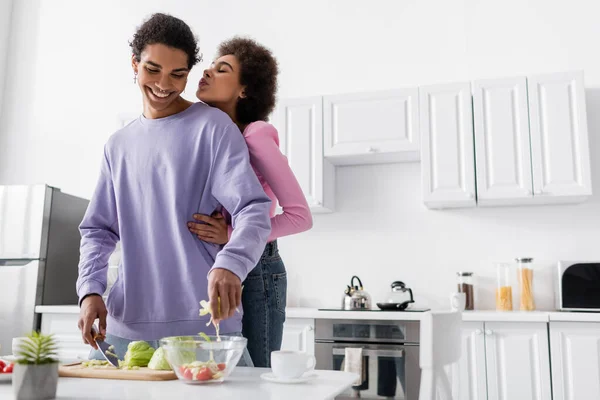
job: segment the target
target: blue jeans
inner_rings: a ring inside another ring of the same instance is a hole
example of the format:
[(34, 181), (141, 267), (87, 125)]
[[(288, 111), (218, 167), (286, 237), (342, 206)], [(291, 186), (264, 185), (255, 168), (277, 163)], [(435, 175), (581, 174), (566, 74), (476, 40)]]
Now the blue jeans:
[(287, 285), (287, 276), (285, 266), (279, 254), (277, 241), (268, 243), (258, 264), (249, 274), (243, 284), (242, 301), (244, 313), (243, 318), (242, 333), (248, 340), (248, 350), (255, 367), (270, 368), (270, 355), (272, 351), (280, 350), (281, 346), (285, 316)]
[[(106, 342), (114, 346), (114, 352), (119, 360), (124, 360), (125, 354), (127, 350), (127, 347), (132, 340), (127, 339), (116, 336), (110, 334), (106, 334)], [(246, 348), (237, 366), (242, 366), (253, 367), (253, 364), (247, 349)], [(89, 355), (89, 360), (104, 360), (104, 357), (99, 350), (92, 349)], [(156, 341), (146, 341), (150, 346), (156, 349), (160, 346), (159, 341), (155, 340)], [(228, 334), (228, 336), (240, 336), (240, 334)]]

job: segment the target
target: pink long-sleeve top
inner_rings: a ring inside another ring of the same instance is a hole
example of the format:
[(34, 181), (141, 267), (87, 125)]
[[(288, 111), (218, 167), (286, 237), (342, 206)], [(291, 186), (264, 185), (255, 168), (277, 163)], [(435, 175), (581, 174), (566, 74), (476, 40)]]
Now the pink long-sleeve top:
[[(269, 242), (281, 237), (298, 233), (309, 230), (312, 226), (312, 216), (308, 204), (300, 186), (288, 163), (287, 158), (280, 151), (278, 133), (274, 126), (264, 121), (258, 121), (250, 124), (246, 127), (243, 133), (249, 152), (251, 164), (265, 192), (272, 201), (270, 212), (271, 218), (271, 232), (268, 238)], [(277, 202), (284, 211), (280, 214), (276, 214)], [(232, 229), (230, 225), (229, 230), (229, 236), (231, 236)]]

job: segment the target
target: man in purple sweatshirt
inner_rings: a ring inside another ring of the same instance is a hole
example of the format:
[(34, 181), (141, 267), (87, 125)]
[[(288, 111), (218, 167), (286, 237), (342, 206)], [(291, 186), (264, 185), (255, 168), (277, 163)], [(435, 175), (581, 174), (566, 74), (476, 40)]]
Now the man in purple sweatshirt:
[[(269, 216), (270, 202), (250, 165), (248, 152), (243, 136), (225, 113), (201, 103), (191, 103), (181, 97), (189, 72), (198, 59), (197, 42), (189, 27), (182, 20), (163, 14), (155, 14), (138, 29), (131, 43), (134, 78), (143, 95), (143, 115), (111, 136), (105, 146), (99, 180), (80, 229), (82, 235), (77, 290), (81, 307), (79, 325), (85, 342), (96, 348), (90, 333), (95, 319), (99, 319), (99, 329), (115, 347), (118, 357), (123, 358), (126, 346), (131, 340), (144, 340), (157, 347), (159, 338), (176, 335), (194, 335), (200, 332), (214, 333), (213, 327), (206, 327), (209, 316), (199, 317), (200, 300), (210, 299), (214, 316), (220, 316), (221, 333), (241, 333), (242, 314), (235, 311), (241, 302), (241, 283), (260, 258), (271, 228)], [(193, 213), (210, 215), (222, 206), (231, 214), (234, 228), (230, 241), (223, 247), (197, 240), (187, 229), (185, 223)], [(108, 259), (119, 240), (122, 246), (122, 259), (117, 279), (108, 296), (105, 306), (102, 296), (106, 289)], [(220, 298), (221, 309), (217, 310), (216, 297)]]

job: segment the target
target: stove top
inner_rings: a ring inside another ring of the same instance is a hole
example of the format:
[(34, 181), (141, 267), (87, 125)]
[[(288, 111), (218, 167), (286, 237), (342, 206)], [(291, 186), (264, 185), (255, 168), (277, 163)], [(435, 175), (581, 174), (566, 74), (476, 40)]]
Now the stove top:
[(352, 310), (347, 310), (340, 308), (320, 308), (319, 311), (341, 311), (374, 312), (423, 312), (430, 311), (430, 309), (428, 308), (410, 308), (403, 310), (386, 310), (374, 309)]

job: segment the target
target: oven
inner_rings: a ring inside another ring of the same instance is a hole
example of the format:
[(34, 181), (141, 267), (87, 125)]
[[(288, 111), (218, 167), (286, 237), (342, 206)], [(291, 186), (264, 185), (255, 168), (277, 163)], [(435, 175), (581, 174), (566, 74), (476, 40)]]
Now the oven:
[(350, 370), (359, 374), (359, 379), (352, 387), (336, 399), (364, 398), (369, 399), (393, 399), (418, 400), (420, 380), (419, 355), (419, 322), (415, 321), (345, 320), (317, 320), (315, 328), (315, 346), (316, 368), (327, 370), (345, 370), (346, 356), (359, 356), (360, 362), (354, 363)]

